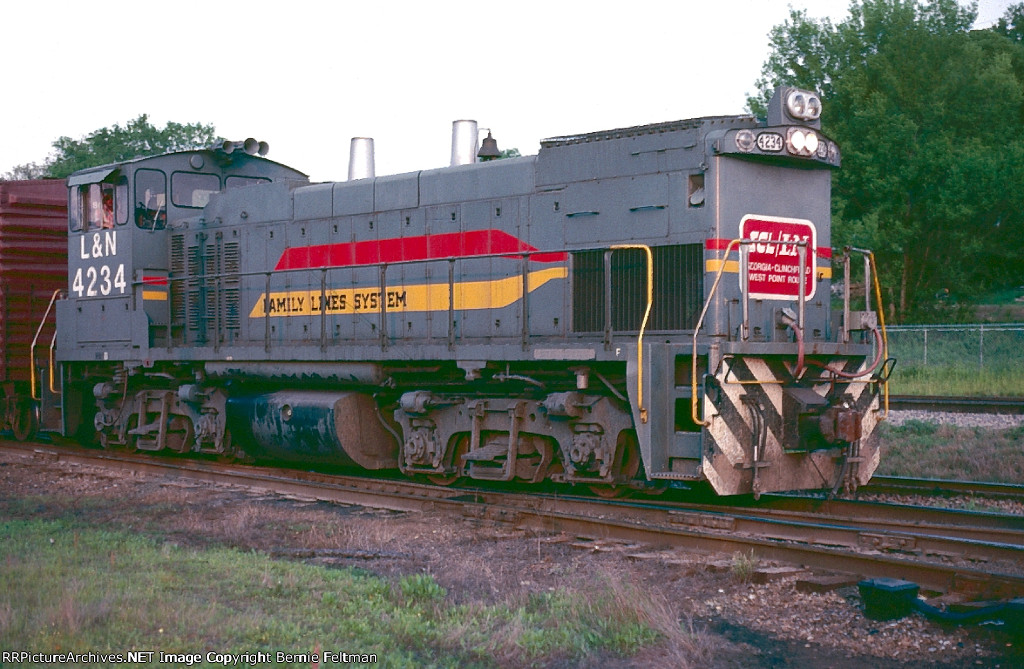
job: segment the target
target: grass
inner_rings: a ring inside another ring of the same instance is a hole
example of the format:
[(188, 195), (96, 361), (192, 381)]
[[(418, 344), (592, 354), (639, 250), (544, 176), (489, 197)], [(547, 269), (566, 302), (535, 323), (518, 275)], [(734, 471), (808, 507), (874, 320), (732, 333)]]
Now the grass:
[(743, 583), (749, 582), (758, 566), (758, 561), (754, 553), (753, 548), (748, 554), (741, 551), (733, 552), (730, 571), (735, 578)]
[(1023, 365), (1018, 363), (1007, 367), (980, 369), (976, 366), (953, 365), (947, 366), (906, 366), (902, 368), (898, 365), (890, 380), (890, 392), (894, 394), (909, 395), (950, 396), (954, 395), (1012, 397), (1024, 397), (1024, 371), (1020, 370)]
[(934, 326), (926, 330), (892, 330), (889, 334), (889, 355), (898, 360), (890, 383), (890, 391), (897, 394), (941, 395), (1024, 396), (1024, 375), (1021, 371), (1024, 360), (1024, 329), (982, 329), (974, 324), (950, 327)]
[(883, 423), (878, 428), (883, 447), (877, 474), (883, 475), (972, 480), (1017, 483), (1024, 482), (1024, 426), (1003, 430), (979, 428), (968, 428), (917, 421), (909, 421), (900, 426)]
[[(447, 591), (428, 574), (408, 574), (394, 582), (358, 570), (330, 568), (274, 559), (257, 552), (218, 547), (201, 549), (183, 548), (171, 542), (82, 525), (74, 519), (21, 519), (0, 521), (0, 649), (38, 652), (123, 653), (132, 650), (157, 650), (168, 653), (286, 653), (340, 652), (376, 654), (377, 667), (472, 667), (549, 665), (554, 659), (575, 665), (606, 656), (629, 656), (658, 643), (670, 649), (700, 648), (699, 639), (681, 627), (662, 595), (604, 577), (585, 587), (518, 595), (519, 599), (492, 605), (450, 603)], [(309, 657), (290, 665), (311, 667)], [(337, 666), (322, 657), (319, 667)]]

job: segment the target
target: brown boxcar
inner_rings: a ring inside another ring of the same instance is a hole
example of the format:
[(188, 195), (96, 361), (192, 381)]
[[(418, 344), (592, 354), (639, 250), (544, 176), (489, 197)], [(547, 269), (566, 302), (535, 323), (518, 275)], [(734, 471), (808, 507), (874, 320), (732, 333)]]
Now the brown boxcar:
[[(38, 403), (32, 399), (47, 390), (48, 378), (32, 370), (31, 347), (54, 292), (65, 288), (67, 283), (67, 193), (65, 180), (30, 180), (26, 181), (0, 181), (0, 419), (3, 429), (12, 429), (19, 440), (32, 436), (38, 423)], [(39, 336), (36, 357), (44, 366), (49, 352), (54, 320), (52, 312)]]

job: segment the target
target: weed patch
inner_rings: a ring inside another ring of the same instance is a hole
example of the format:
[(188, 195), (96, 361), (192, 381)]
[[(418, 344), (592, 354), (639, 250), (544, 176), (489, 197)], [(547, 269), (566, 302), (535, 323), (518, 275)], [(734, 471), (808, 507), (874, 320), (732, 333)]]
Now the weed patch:
[(884, 475), (975, 480), (1016, 483), (1024, 482), (1024, 427), (997, 430), (993, 429), (963, 427), (919, 421), (910, 421), (898, 427), (884, 422), (878, 427), (883, 450), (877, 474)]
[[(575, 663), (592, 656), (631, 655), (652, 644), (669, 639), (674, 647), (693, 643), (693, 634), (684, 632), (667, 604), (648, 592), (607, 578), (586, 589), (563, 589), (531, 595), (526, 603), (456, 605), (448, 601), (448, 592), (428, 574), (409, 574), (394, 583), (366, 573), (271, 559), (262, 553), (228, 548), (185, 549), (175, 543), (121, 532), (83, 527), (68, 519), (23, 519), (0, 522), (0, 647), (65, 652), (122, 652), (131, 648), (157, 648), (170, 654), (215, 651), (225, 653), (311, 653), (315, 648), (350, 653), (377, 653), (380, 666), (493, 666), (497, 663), (525, 666), (548, 664), (553, 657)], [(242, 513), (239, 526), (253, 521)]]

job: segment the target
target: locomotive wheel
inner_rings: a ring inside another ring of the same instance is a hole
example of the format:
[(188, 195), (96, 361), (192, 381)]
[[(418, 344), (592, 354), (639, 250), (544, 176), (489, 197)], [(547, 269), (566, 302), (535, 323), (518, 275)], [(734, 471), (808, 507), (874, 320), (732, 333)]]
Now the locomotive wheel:
[(439, 474), (429, 474), (425, 477), (435, 485), (446, 486), (452, 485), (465, 475), (462, 456), (468, 453), (470, 441), (468, 435), (461, 435), (456, 438), (453, 448), (450, 463), (455, 468), (455, 472), (447, 475)]
[(620, 483), (614, 484), (593, 484), (589, 486), (592, 492), (603, 498), (609, 499), (621, 497), (632, 490), (626, 483), (636, 477), (639, 470), (641, 460), (636, 435), (631, 430), (622, 430), (617, 440), (615, 460), (612, 469), (612, 477)]
[(11, 426), (14, 438), (18, 441), (26, 441), (34, 437), (38, 429), (38, 419), (31, 402), (25, 401), (19, 401), (16, 406)]

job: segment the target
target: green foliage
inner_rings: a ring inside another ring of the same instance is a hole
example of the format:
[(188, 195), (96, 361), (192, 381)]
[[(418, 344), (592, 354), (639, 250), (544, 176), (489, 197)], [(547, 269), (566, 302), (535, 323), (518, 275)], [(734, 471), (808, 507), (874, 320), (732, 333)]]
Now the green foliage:
[(883, 449), (877, 474), (882, 475), (956, 479), (1016, 483), (1024, 483), (1024, 426), (1002, 430), (979, 428), (969, 428), (918, 421), (910, 421), (898, 427), (883, 422), (878, 430)]
[(433, 604), (443, 600), (448, 592), (428, 574), (410, 574), (400, 578), (399, 587), (402, 594), (409, 606)]
[(1024, 192), (1006, 185), (1024, 181), (1024, 47), (1015, 36), (1024, 6), (1015, 6), (992, 31), (970, 31), (977, 9), (951, 0), (854, 0), (848, 18), (838, 24), (810, 19), (805, 11), (792, 11), (789, 20), (771, 31), (772, 52), (757, 83), (761, 94), (750, 99), (751, 110), (761, 110), (773, 87), (782, 83), (817, 89), (824, 95), (823, 131), (838, 141), (843, 151), (843, 168), (834, 179), (833, 246), (851, 244), (875, 249), (886, 301), (895, 307), (895, 321), (927, 317), (937, 292), (948, 287), (966, 302), (995, 287), (1019, 284), (1024, 268), (1018, 249), (1024, 244)]
[[(85, 525), (74, 512), (55, 520), (41, 520), (28, 504), (18, 505), (2, 502), (4, 519), (0, 527), (0, 646), (37, 652), (118, 653), (130, 649), (158, 649), (166, 653), (256, 653), (338, 651), (378, 654), (378, 667), (424, 667), (548, 666), (554, 661), (589, 667), (598, 657), (631, 654), (681, 630), (674, 616), (668, 624), (651, 618), (651, 600), (647, 594), (611, 581), (580, 590), (568, 588), (533, 594), (523, 603), (458, 605), (448, 601), (446, 590), (427, 574), (404, 575), (395, 585), (370, 573), (273, 560), (259, 553), (223, 548), (197, 550), (120, 531), (99, 530)], [(351, 665), (320, 661), (321, 667)], [(310, 667), (309, 660), (285, 665)]]
[(1018, 3), (1009, 6), (1003, 16), (992, 29), (995, 32), (1011, 39), (1016, 42), (1020, 42), (1024, 41), (1024, 3)]
[(151, 124), (146, 113), (122, 126), (117, 124), (98, 129), (78, 140), (65, 136), (60, 137), (53, 143), (54, 153), (46, 162), (47, 177), (63, 178), (80, 169), (127, 160), (132, 158), (203, 147), (213, 144), (217, 139), (214, 127), (197, 123), (187, 124), (169, 122), (161, 129)]
[(47, 174), (47, 170), (45, 165), (40, 165), (34, 162), (14, 166), (12, 170), (0, 176), (0, 180), (28, 180), (45, 178)]
[(741, 551), (733, 553), (730, 571), (737, 580), (744, 583), (749, 582), (758, 566), (758, 561), (752, 548), (747, 554)]

